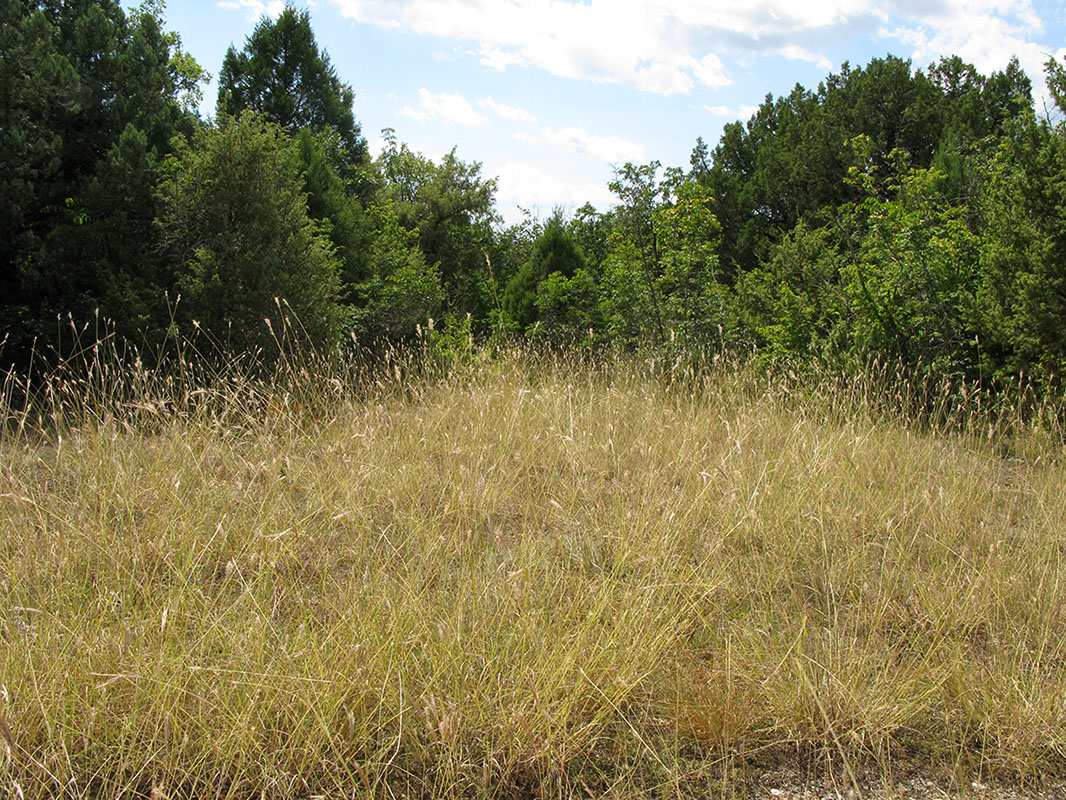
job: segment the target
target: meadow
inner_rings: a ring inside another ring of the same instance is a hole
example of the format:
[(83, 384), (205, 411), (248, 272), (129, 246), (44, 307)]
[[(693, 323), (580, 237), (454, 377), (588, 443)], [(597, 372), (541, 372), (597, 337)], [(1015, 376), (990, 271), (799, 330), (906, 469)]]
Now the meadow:
[(952, 394), (924, 395), (883, 368), (858, 377), (770, 373), (746, 363), (681, 364), (475, 352), (443, 369), (396, 358), (374, 369), (292, 368), (281, 378), (257, 380), (240, 371), (148, 370), (86, 355), (87, 370), (60, 372), (25, 392), (13, 376), (3, 385), (0, 484), (0, 795), (23, 798), (330, 798), (742, 797), (758, 772), (786, 762), (859, 793), (870, 774), (886, 785), (914, 768), (961, 787), (980, 781), (1035, 784), (1066, 775), (1066, 469), (1062, 423), (1052, 403), (995, 407)]

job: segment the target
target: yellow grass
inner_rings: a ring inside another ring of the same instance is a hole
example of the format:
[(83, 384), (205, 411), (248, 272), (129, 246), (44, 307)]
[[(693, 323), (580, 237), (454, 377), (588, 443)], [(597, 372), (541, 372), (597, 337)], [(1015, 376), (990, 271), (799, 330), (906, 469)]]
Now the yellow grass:
[(1066, 771), (1066, 474), (1060, 440), (1045, 427), (1014, 425), (1009, 446), (977, 424), (927, 432), (878, 409), (861, 382), (768, 381), (734, 366), (666, 377), (641, 364), (591, 365), (505, 354), (431, 377), (352, 382), (349, 376), (308, 373), (283, 387), (236, 380), (198, 388), (130, 368), (79, 383), (57, 379), (25, 406), (8, 383), (0, 471), (0, 795), (147, 798), (718, 796), (733, 792), (756, 766), (799, 754), (851, 779), (870, 766), (889, 775), (904, 758), (958, 776), (1022, 778)]

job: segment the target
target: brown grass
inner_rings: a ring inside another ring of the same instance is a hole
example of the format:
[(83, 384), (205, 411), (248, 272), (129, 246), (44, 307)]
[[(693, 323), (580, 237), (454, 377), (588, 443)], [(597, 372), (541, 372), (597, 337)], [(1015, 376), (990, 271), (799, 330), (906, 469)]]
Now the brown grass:
[(848, 780), (871, 766), (888, 776), (904, 758), (959, 776), (1021, 778), (1066, 772), (1066, 575), (1063, 558), (1066, 500), (1061, 438), (1052, 425), (976, 415), (949, 430), (917, 427), (890, 412), (892, 397), (860, 380), (772, 380), (735, 365), (688, 371), (630, 362), (592, 365), (506, 353), (415, 379), (415, 365), (396, 361), (377, 380), (321, 369), (276, 386), (228, 375), (184, 379), (126, 367), (83, 381), (56, 378), (23, 404), (8, 385), (0, 469), (0, 792), (22, 797), (612, 797), (728, 795), (762, 754), (814, 756)]

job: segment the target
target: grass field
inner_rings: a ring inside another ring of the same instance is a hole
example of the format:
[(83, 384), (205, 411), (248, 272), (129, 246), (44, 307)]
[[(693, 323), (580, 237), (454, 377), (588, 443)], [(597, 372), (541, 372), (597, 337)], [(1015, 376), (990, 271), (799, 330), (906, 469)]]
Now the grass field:
[(907, 763), (958, 779), (1018, 781), (1066, 774), (1066, 476), (1060, 423), (956, 410), (922, 426), (896, 413), (885, 381), (770, 379), (737, 365), (672, 371), (638, 363), (594, 365), (503, 353), (428, 377), (363, 380), (314, 373), (274, 386), (232, 378), (196, 387), (190, 378), (164, 380), (133, 368), (46, 383), (34, 407), (21, 406), (8, 382), (0, 458), (0, 795), (13, 797), (330, 798), (720, 797), (741, 793), (750, 774), (784, 759), (799, 759), (850, 786), (871, 770), (888, 780)]

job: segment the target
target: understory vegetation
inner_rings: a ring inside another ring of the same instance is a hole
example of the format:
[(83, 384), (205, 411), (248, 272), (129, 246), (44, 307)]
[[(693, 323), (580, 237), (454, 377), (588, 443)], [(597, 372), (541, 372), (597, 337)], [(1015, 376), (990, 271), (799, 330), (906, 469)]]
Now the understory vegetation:
[(761, 765), (795, 757), (835, 775), (845, 791), (871, 770), (888, 780), (912, 763), (951, 781), (1041, 779), (1066, 773), (1066, 574), (1062, 538), (1066, 516), (1062, 406), (990, 407), (953, 389), (917, 397), (893, 367), (872, 365), (861, 375), (769, 373), (756, 362), (685, 363), (547, 356), (458, 345), (349, 367), (284, 365), (258, 379), (239, 361), (209, 373), (180, 358), (165, 371), (126, 366), (105, 348), (21, 391), (11, 377), (4, 386), (0, 475), (0, 793), (23, 798), (171, 797), (697, 797), (733, 795)]

